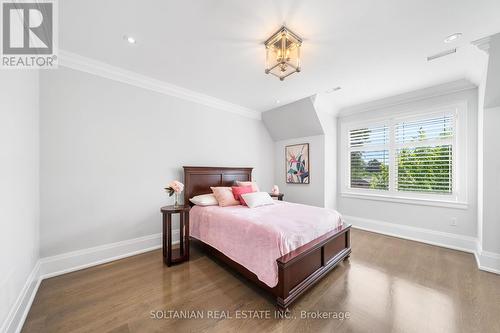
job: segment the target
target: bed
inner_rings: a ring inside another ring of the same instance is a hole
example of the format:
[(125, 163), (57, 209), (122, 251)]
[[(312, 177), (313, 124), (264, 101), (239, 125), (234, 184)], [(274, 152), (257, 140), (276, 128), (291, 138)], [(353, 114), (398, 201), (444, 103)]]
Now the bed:
[[(190, 241), (200, 247), (206, 252), (220, 260), (269, 293), (275, 298), (277, 307), (284, 310), (339, 263), (348, 258), (351, 252), (350, 241), (350, 226), (343, 223), (331, 224), (335, 219), (336, 212), (315, 207), (280, 202), (275, 205), (250, 209), (242, 206), (226, 207), (192, 207), (190, 214)], [(252, 168), (216, 167), (198, 167), (184, 166), (185, 189), (184, 194), (184, 202), (188, 203), (190, 197), (211, 192), (210, 186), (231, 186), (236, 181), (251, 181)], [(291, 230), (278, 229), (294, 211), (302, 213), (303, 228), (315, 229), (307, 233), (299, 224)], [(253, 242), (247, 237), (246, 241), (242, 241), (249, 228), (253, 229), (253, 234), (261, 232), (261, 236), (254, 238), (270, 238), (267, 242)], [(243, 256), (245, 252), (255, 254), (252, 258)], [(278, 243), (278, 249), (264, 245)], [(261, 262), (256, 262), (255, 258), (260, 258)], [(231, 229), (226, 227), (231, 222)]]

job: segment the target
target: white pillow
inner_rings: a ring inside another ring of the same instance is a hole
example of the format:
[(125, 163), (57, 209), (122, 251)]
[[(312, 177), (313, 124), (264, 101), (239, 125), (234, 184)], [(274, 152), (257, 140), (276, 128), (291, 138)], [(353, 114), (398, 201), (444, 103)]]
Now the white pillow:
[(252, 193), (246, 193), (241, 195), (241, 196), (249, 208), (253, 208), (261, 206), (269, 205), (273, 205), (274, 201), (267, 192), (254, 192)]
[(218, 205), (218, 202), (215, 197), (214, 194), (202, 194), (204, 195), (199, 195), (189, 199), (193, 204), (201, 206), (207, 206)]

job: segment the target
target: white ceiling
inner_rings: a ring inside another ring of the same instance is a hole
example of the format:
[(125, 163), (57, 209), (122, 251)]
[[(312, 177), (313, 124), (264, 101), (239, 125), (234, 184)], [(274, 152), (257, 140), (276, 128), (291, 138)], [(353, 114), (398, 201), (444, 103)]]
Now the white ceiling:
[[(60, 47), (66, 50), (259, 111), (264, 111), (277, 106), (276, 99), (283, 104), (341, 85), (343, 90), (330, 94), (337, 108), (347, 106), (466, 77), (476, 83), (480, 80), (483, 69), (479, 60), (479, 53), (469, 42), (500, 31), (500, 0), (357, 0), (353, 1), (339, 0), (251, 0), (140, 0), (65, 0), (59, 2), (59, 21)], [(283, 23), (304, 39), (302, 54), (302, 72), (291, 76), (283, 82), (272, 76), (264, 74), (265, 51), (262, 42)], [(456, 46), (458, 53), (430, 62), (425, 57)], [(444, 44), (444, 37), (456, 32), (463, 32), (463, 37), (454, 44)], [(132, 46), (124, 41), (123, 35), (133, 35), (138, 43)]]

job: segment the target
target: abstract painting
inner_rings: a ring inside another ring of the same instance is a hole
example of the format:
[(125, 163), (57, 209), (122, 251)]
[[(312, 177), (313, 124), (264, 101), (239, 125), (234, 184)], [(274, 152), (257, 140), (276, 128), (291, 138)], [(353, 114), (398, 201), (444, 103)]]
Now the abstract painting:
[(287, 146), (285, 148), (286, 170), (286, 183), (297, 184), (309, 184), (310, 180), (309, 153), (309, 143), (299, 144)]

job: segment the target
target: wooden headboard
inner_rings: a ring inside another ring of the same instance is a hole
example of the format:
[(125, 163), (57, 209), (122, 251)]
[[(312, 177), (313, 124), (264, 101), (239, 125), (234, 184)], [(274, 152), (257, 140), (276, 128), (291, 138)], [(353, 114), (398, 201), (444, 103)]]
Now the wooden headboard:
[(185, 187), (184, 192), (184, 204), (191, 204), (188, 199), (198, 195), (203, 194), (212, 193), (210, 187), (215, 186), (233, 186), (235, 181), (251, 181), (252, 168), (214, 167), (202, 167), (184, 166), (184, 183)]

